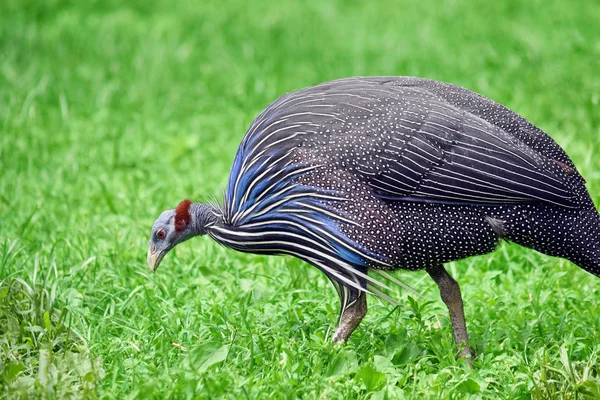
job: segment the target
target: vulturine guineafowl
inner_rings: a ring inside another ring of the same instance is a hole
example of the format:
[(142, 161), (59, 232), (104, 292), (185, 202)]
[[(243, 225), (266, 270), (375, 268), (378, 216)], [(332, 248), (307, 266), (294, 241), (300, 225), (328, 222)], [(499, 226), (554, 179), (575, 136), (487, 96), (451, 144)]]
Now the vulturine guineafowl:
[(426, 270), (438, 285), (443, 300), (448, 307), (455, 340), (462, 357), (470, 353), (459, 285), (444, 269), (443, 263), (493, 251), (502, 238), (553, 256), (564, 257), (597, 276), (600, 272), (600, 217), (573, 162), (547, 134), (509, 109), (469, 90), (446, 83), (410, 77), (360, 77), (332, 81), (284, 95), (266, 108), (251, 124), (234, 159), (223, 207), (182, 201), (176, 209), (163, 212), (152, 227), (147, 264), (155, 271), (165, 254), (176, 245), (192, 237), (207, 234), (221, 244), (243, 252), (293, 255), (320, 269), (333, 283), (341, 299), (340, 320), (333, 341), (346, 341), (367, 312), (366, 292), (382, 295), (385, 285), (367, 273), (375, 270), (398, 283), (387, 271), (398, 269)]

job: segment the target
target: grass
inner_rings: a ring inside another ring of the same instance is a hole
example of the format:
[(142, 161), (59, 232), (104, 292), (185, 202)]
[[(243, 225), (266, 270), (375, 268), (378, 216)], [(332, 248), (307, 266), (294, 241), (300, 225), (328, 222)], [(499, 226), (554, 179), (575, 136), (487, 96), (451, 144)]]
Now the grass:
[(330, 79), (355, 75), (417, 75), (460, 84), (510, 106), (548, 132), (567, 150), (584, 176), (596, 204), (600, 204), (600, 44), (597, 25), (599, 3), (552, 1), (473, 3), (318, 1), (243, 2), (235, 0), (175, 3), (168, 1), (93, 2), (4, 0), (0, 7), (0, 396), (6, 398), (341, 398), (429, 398), (580, 399), (600, 397), (600, 281), (570, 263), (505, 243), (492, 255), (452, 263), (448, 268), (463, 286), (469, 335), (478, 353), (472, 372), (456, 359), (447, 314), (432, 282), (421, 272), (396, 274), (426, 295), (416, 300), (398, 290), (399, 310), (371, 297), (369, 314), (348, 343), (334, 348), (330, 341), (339, 308), (335, 291), (317, 270), (294, 259), (237, 254), (202, 237), (177, 247), (154, 276), (144, 264), (149, 231), (156, 216), (188, 196), (199, 200), (222, 194), (236, 147), (255, 114), (282, 93)]

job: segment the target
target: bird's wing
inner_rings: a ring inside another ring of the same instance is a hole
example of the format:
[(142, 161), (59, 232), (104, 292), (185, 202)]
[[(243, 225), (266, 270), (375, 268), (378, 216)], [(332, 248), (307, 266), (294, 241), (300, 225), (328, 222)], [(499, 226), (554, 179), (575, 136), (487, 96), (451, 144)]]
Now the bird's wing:
[(396, 86), (417, 88), (477, 117), (490, 123), (505, 131), (546, 157), (554, 159), (574, 169), (575, 167), (570, 159), (564, 151), (552, 138), (539, 128), (521, 116), (506, 107), (479, 94), (458, 86), (443, 82), (423, 78), (407, 77), (374, 77), (365, 79), (387, 86)]
[[(274, 171), (285, 171), (286, 166), (299, 160), (341, 170), (367, 182), (377, 196), (394, 201), (416, 201), (445, 203), (502, 204), (541, 201), (568, 207), (576, 207), (580, 178), (567, 156), (547, 135), (511, 111), (469, 91), (450, 91), (454, 86), (440, 83), (442, 90), (431, 81), (408, 78), (369, 77), (346, 79), (328, 82), (283, 96), (267, 107), (254, 121), (243, 140), (233, 165), (226, 204), (233, 204), (232, 209), (241, 207), (245, 198), (252, 198), (253, 176), (263, 176), (265, 165)], [(516, 117), (524, 128), (512, 129)], [(523, 130), (528, 127), (536, 134), (529, 134)], [(491, 116), (500, 111), (504, 116)]]
[(468, 112), (459, 109), (443, 101), (417, 98), (406, 102), (394, 111), (394, 123), (387, 123), (387, 131), (392, 133), (389, 140), (382, 143), (381, 151), (376, 154), (377, 163), (370, 168), (357, 167), (359, 172), (369, 182), (378, 196), (391, 200), (408, 200), (447, 203), (513, 203), (542, 201), (572, 208), (576, 198), (569, 185), (567, 173), (558, 164), (538, 153), (502, 129)]
[(336, 116), (336, 121), (329, 121), (317, 142), (326, 148), (328, 159), (334, 159), (334, 164), (348, 170), (369, 183), (377, 196), (388, 199), (446, 203), (497, 204), (541, 201), (573, 208), (577, 202), (576, 187), (580, 182), (579, 175), (562, 149), (546, 134), (513, 112), (479, 95), (451, 85), (413, 78), (366, 77), (333, 81), (299, 92), (285, 100), (289, 104), (296, 104), (300, 100), (311, 96), (312, 106), (320, 105), (320, 112)]

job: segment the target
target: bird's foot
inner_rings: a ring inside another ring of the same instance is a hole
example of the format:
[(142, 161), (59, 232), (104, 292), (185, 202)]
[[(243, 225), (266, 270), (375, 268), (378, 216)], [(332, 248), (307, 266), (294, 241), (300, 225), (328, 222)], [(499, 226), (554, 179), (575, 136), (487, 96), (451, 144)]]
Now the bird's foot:
[(459, 360), (462, 359), (468, 364), (471, 369), (473, 369), (472, 359), (475, 357), (474, 352), (472, 352), (467, 343), (467, 345), (462, 348), (457, 357)]
[(345, 342), (351, 334), (353, 330), (349, 330), (347, 325), (340, 325), (335, 331), (334, 335), (332, 340), (334, 344)]

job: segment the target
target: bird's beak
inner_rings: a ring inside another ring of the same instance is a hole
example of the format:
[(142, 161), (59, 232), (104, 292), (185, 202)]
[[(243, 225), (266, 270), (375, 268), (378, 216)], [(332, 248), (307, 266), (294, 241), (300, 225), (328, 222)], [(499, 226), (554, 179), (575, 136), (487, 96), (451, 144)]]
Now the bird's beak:
[(149, 267), (152, 272), (155, 272), (163, 258), (166, 252), (162, 251), (159, 251), (153, 243), (150, 243), (149, 246), (147, 258), (147, 262)]

